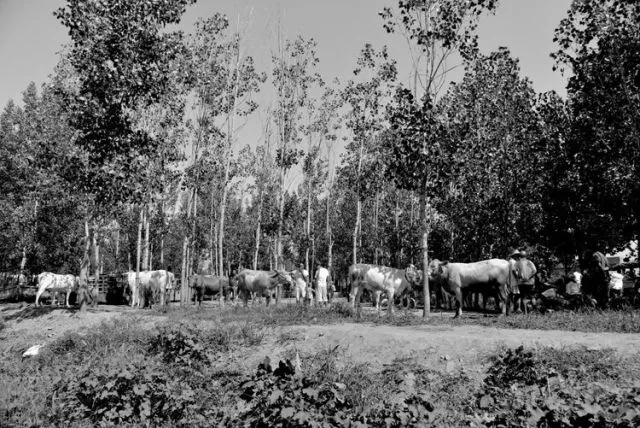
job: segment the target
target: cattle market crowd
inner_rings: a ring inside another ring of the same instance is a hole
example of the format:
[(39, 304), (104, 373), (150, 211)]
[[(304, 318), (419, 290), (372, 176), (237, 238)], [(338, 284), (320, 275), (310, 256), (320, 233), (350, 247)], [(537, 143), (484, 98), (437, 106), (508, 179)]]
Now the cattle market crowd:
[[(638, 262), (611, 263), (600, 251), (586, 253), (573, 267), (565, 268), (563, 274), (549, 277), (544, 269), (538, 269), (525, 249), (513, 249), (506, 259), (492, 259), (469, 263), (458, 263), (431, 259), (427, 274), (434, 308), (455, 310), (456, 317), (461, 315), (463, 309), (482, 309), (486, 312), (489, 305), (500, 314), (539, 312), (587, 307), (604, 309), (635, 306), (640, 281), (637, 280)], [(200, 306), (206, 297), (236, 304), (240, 297), (245, 306), (266, 300), (268, 306), (273, 298), (277, 302), (283, 297), (295, 298), (296, 304), (326, 306), (332, 304), (337, 291), (347, 297), (360, 317), (363, 296), (367, 296), (378, 312), (386, 302), (389, 315), (393, 315), (394, 306), (417, 307), (423, 300), (424, 273), (412, 265), (400, 269), (370, 264), (355, 264), (350, 266), (346, 276), (346, 286), (338, 290), (329, 269), (317, 262), (313, 274), (301, 263), (291, 270), (265, 270), (241, 269), (231, 276), (199, 274), (187, 278), (190, 300)], [(169, 304), (181, 291), (171, 270), (153, 271), (129, 272), (119, 275), (120, 303), (126, 302), (133, 307), (140, 308)], [(77, 304), (88, 303), (95, 306), (107, 291), (96, 287), (90, 279), (72, 275), (44, 272), (31, 279), (35, 286), (35, 306), (39, 306), (44, 296), (48, 296), (52, 305), (64, 303), (67, 308), (74, 299)], [(24, 275), (0, 274), (0, 280), (5, 286), (13, 282), (20, 291), (28, 287), (30, 280)]]

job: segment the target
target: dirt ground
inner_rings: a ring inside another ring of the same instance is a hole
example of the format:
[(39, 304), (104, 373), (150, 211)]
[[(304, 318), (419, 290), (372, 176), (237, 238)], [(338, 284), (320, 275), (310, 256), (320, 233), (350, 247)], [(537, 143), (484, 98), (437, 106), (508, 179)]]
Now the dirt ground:
[[(460, 368), (472, 371), (480, 371), (488, 355), (494, 353), (500, 346), (515, 347), (521, 345), (534, 346), (586, 346), (588, 350), (611, 348), (628, 357), (637, 356), (640, 349), (640, 334), (598, 333), (587, 333), (563, 331), (515, 330), (470, 325), (452, 326), (395, 326), (391, 325), (349, 322), (341, 324), (289, 326), (266, 330), (265, 340), (255, 353), (244, 360), (247, 369), (251, 369), (267, 355), (273, 360), (291, 357), (297, 351), (302, 358), (323, 350), (338, 349), (343, 357), (359, 363), (367, 363), (379, 368), (399, 358), (412, 358), (431, 367), (452, 372)], [(0, 355), (10, 352), (22, 352), (32, 345), (48, 343), (67, 331), (87, 328), (115, 317), (136, 314), (131, 308), (102, 305), (85, 313), (59, 308), (36, 308), (31, 305), (1, 304), (0, 315), (4, 321), (4, 329), (0, 330)]]

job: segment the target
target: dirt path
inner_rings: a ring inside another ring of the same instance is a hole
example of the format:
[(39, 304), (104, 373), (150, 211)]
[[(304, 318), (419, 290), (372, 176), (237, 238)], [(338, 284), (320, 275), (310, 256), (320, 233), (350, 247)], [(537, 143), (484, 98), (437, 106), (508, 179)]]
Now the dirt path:
[[(480, 369), (488, 355), (494, 353), (500, 346), (515, 347), (520, 345), (561, 347), (566, 346), (584, 346), (590, 350), (608, 348), (616, 349), (622, 356), (637, 356), (640, 350), (640, 334), (598, 333), (587, 333), (563, 331), (515, 330), (471, 325), (453, 326), (397, 326), (361, 323), (342, 323), (344, 324), (279, 327), (268, 331), (263, 344), (251, 355), (246, 357), (244, 364), (251, 367), (266, 356), (276, 359), (287, 358), (297, 350), (302, 355), (311, 355), (319, 351), (338, 347), (344, 356), (356, 362), (367, 363), (380, 367), (399, 358), (407, 357), (414, 358), (432, 367), (450, 371), (462, 366), (472, 369)], [(0, 353), (16, 351), (37, 344), (50, 342), (67, 331), (88, 327), (131, 312), (130, 308), (102, 306), (83, 314), (65, 309), (52, 309), (3, 305), (0, 311), (6, 326), (0, 333)]]
[(116, 317), (130, 310), (126, 307), (102, 306), (95, 309), (90, 308), (84, 313), (79, 313), (78, 309), (54, 308), (45, 306), (36, 308), (32, 305), (10, 304), (3, 304), (0, 308), (0, 314), (4, 322), (4, 328), (0, 333), (0, 355), (6, 352), (18, 352), (34, 345), (48, 343), (68, 331), (74, 331), (93, 326)]
[[(413, 358), (430, 367), (451, 371), (461, 368), (480, 371), (488, 355), (492, 354), (501, 346), (516, 347), (521, 345), (562, 347), (584, 346), (589, 350), (609, 348), (615, 349), (623, 356), (637, 356), (640, 350), (640, 334), (588, 333), (562, 331), (514, 330), (469, 325), (457, 326), (396, 326), (353, 323), (334, 325), (285, 327), (279, 329), (280, 340), (263, 348), (263, 352), (272, 358), (284, 358), (291, 354), (292, 349), (308, 355), (338, 346), (346, 356), (356, 362), (368, 363), (375, 367), (381, 367), (399, 358)], [(285, 346), (280, 345), (283, 337), (297, 338)]]

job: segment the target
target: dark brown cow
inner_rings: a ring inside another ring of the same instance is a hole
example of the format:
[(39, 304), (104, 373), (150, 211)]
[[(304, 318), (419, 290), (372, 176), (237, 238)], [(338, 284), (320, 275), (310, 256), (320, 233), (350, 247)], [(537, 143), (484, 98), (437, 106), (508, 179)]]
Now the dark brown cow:
[(278, 303), (279, 295), (277, 291), (277, 287), (286, 284), (293, 285), (293, 281), (291, 277), (287, 272), (281, 271), (268, 271), (244, 269), (235, 276), (233, 280), (237, 282), (238, 292), (242, 294), (245, 307), (248, 305), (248, 300), (249, 294), (253, 294), (266, 297), (266, 305), (268, 306), (270, 302), (272, 292), (276, 290), (276, 304)]
[(194, 300), (201, 304), (205, 296), (211, 296), (211, 300), (213, 301), (215, 295), (219, 293), (221, 289), (223, 294), (228, 295), (234, 288), (232, 284), (230, 284), (229, 278), (225, 276), (207, 275), (192, 275), (189, 281), (189, 285), (194, 289)]

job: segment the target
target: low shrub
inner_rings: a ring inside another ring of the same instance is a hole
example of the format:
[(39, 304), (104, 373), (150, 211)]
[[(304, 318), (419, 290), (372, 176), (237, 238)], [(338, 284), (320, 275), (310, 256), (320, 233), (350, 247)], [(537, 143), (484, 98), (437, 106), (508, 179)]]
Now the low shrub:
[(89, 421), (94, 424), (148, 424), (155, 425), (168, 422), (186, 425), (192, 422), (197, 416), (213, 416), (215, 412), (202, 397), (202, 391), (195, 390), (185, 377), (177, 377), (160, 362), (153, 359), (146, 359), (139, 361), (131, 362), (122, 367), (110, 366), (84, 370), (71, 379), (59, 381), (54, 387), (52, 398), (53, 404), (50, 415), (51, 422), (60, 421)]
[[(202, 342), (201, 332), (192, 326), (181, 325), (177, 327), (161, 327), (159, 333), (150, 340), (150, 353), (161, 354), (162, 360), (166, 363), (187, 366), (203, 364), (209, 364), (213, 358), (208, 348)], [(226, 340), (223, 346), (228, 347), (230, 342)]]
[(227, 426), (253, 426), (260, 427), (283, 426), (357, 426), (361, 424), (365, 426), (378, 426), (397, 427), (412, 426), (425, 423), (434, 407), (420, 395), (411, 395), (401, 403), (377, 402), (368, 410), (359, 412), (345, 394), (348, 386), (339, 382), (318, 381), (319, 376), (311, 377), (297, 375), (293, 364), (288, 360), (279, 362), (278, 367), (273, 371), (268, 358), (258, 367), (256, 374), (240, 385), (243, 390), (241, 397), (251, 407), (236, 417), (226, 416), (222, 423)]
[(625, 427), (640, 426), (640, 401), (637, 397), (640, 390), (631, 378), (623, 380), (625, 365), (611, 350), (588, 351), (584, 348), (558, 350), (551, 348), (543, 348), (539, 350), (528, 350), (520, 347), (514, 350), (508, 349), (493, 358), (493, 362), (487, 371), (484, 386), (477, 394), (476, 407), (468, 420), (487, 426), (590, 427)]
[(337, 301), (339, 302), (333, 302), (330, 306), (329, 310), (332, 314), (336, 314), (338, 316), (342, 318), (347, 318), (355, 316), (355, 310), (349, 302)]

